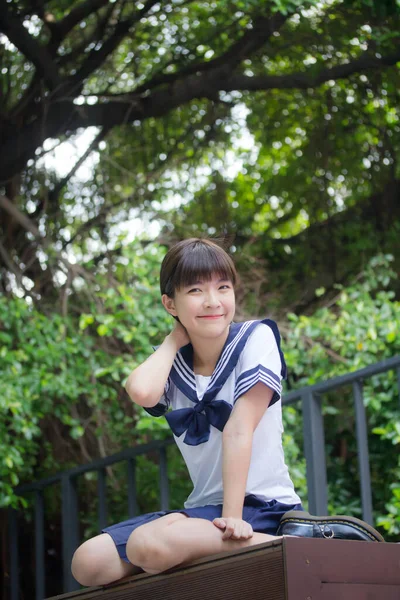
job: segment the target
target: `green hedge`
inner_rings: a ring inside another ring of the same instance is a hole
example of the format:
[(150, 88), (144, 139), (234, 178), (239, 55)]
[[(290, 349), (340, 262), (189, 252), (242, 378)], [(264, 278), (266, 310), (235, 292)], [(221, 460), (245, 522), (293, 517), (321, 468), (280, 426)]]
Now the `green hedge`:
[[(120, 261), (110, 281), (109, 272), (99, 273), (94, 288), (77, 290), (70, 301), (68, 317), (55, 311), (43, 314), (25, 300), (0, 298), (0, 507), (27, 505), (27, 501), (16, 497), (14, 489), (17, 485), (131, 446), (171, 435), (164, 419), (153, 419), (128, 400), (122, 385), (129, 372), (152, 351), (152, 345), (159, 343), (171, 327), (170, 318), (161, 306), (157, 281), (162, 250), (152, 246), (142, 247), (137, 243), (123, 248)], [(287, 321), (280, 324), (290, 376), (288, 386), (298, 388), (351, 371), (400, 353), (400, 306), (389, 289), (395, 274), (390, 270), (391, 256), (377, 256), (352, 285), (345, 289), (339, 287), (336, 299), (310, 316), (288, 315)], [(369, 428), (369, 444), (375, 517), (389, 540), (400, 534), (400, 405), (395, 372), (372, 378), (364, 389)], [(350, 388), (326, 395), (324, 402), (330, 511), (361, 516), (354, 414)], [(286, 458), (299, 493), (306, 499), (305, 461), (303, 455), (301, 412), (297, 406), (284, 407)], [(138, 484), (140, 509), (147, 512), (158, 508), (157, 457), (147, 456), (139, 460)], [(176, 448), (168, 449), (172, 508), (181, 506), (190, 489), (185, 467)], [(126, 478), (123, 465), (109, 469), (110, 521), (126, 518)], [(89, 473), (79, 484), (85, 537), (96, 533), (96, 476)]]

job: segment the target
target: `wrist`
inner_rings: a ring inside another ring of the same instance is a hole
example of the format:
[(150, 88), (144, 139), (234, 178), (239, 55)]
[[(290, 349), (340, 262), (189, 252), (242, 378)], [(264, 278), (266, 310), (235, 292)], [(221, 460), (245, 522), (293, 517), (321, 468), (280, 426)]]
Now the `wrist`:
[(243, 503), (239, 504), (241, 505), (235, 504), (237, 505), (231, 504), (225, 504), (223, 505), (222, 514), (222, 518), (231, 518), (242, 519), (243, 517)]
[(174, 351), (174, 354), (176, 354), (180, 348), (179, 343), (174, 334), (174, 332), (170, 332), (165, 338), (163, 343)]
[(225, 515), (224, 511), (221, 516), (221, 518), (225, 519), (232, 518), (234, 519), (243, 520), (243, 515), (242, 513), (232, 514), (230, 511), (228, 514), (228, 511)]

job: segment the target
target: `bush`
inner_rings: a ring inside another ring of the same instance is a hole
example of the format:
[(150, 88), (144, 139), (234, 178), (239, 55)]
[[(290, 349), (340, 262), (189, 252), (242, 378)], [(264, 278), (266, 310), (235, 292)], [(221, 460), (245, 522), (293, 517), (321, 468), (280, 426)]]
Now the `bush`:
[[(382, 255), (373, 259), (354, 284), (344, 289), (338, 286), (338, 297), (327, 306), (318, 310), (310, 317), (289, 314), (285, 335), (285, 352), (291, 375), (289, 381), (292, 387), (299, 388), (349, 372), (400, 354), (400, 303), (396, 301), (389, 285), (397, 275), (390, 268), (392, 256)], [(400, 534), (400, 423), (399, 394), (396, 373), (392, 371), (374, 377), (364, 383), (364, 395), (369, 431), (369, 452), (375, 519), (390, 537)], [(361, 505), (359, 488), (354, 408), (351, 388), (343, 388), (324, 396), (323, 403), (326, 442), (330, 513), (345, 513), (361, 516)], [(291, 428), (292, 435), (301, 440), (300, 425), (298, 419)]]
[[(14, 488), (21, 482), (37, 479), (66, 468), (117, 452), (122, 448), (170, 436), (165, 419), (154, 419), (130, 401), (121, 385), (131, 370), (152, 352), (152, 345), (160, 343), (173, 324), (160, 304), (157, 278), (162, 251), (149, 245), (145, 250), (137, 243), (124, 248), (110, 284), (110, 273), (100, 271), (96, 279), (96, 288), (76, 295), (73, 313), (65, 317), (55, 312), (45, 316), (24, 300), (0, 298), (0, 403), (0, 506), (16, 506), (27, 501), (15, 495)], [(298, 388), (357, 369), (400, 353), (400, 306), (389, 287), (395, 274), (390, 270), (391, 256), (378, 256), (352, 286), (338, 289), (337, 299), (311, 316), (288, 315), (288, 322), (281, 326), (292, 388)], [(398, 394), (395, 373), (386, 373), (366, 383), (364, 393), (369, 425), (369, 444), (375, 516), (387, 535), (394, 536), (400, 533), (400, 428)], [(351, 390), (342, 389), (340, 393), (328, 394), (324, 401), (330, 512), (361, 515), (354, 416)], [(300, 411), (295, 407), (285, 407), (284, 412), (285, 429), (284, 440), (286, 456), (296, 486), (301, 496), (307, 498)], [(138, 483), (140, 509), (146, 511), (158, 509), (158, 483), (155, 460), (152, 456), (140, 458), (141, 467)], [(181, 457), (175, 447), (170, 449), (171, 507), (180, 507), (191, 488)], [(86, 476), (81, 496), (83, 521), (87, 537), (97, 531), (95, 476)], [(113, 521), (126, 517), (126, 481), (120, 468), (110, 470), (110, 504)]]

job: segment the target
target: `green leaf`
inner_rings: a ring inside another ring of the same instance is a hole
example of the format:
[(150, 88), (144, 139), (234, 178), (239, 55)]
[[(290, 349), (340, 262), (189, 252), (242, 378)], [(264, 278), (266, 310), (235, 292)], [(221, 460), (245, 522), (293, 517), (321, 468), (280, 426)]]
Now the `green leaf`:
[(97, 327), (97, 333), (102, 337), (108, 334), (109, 334), (110, 330), (109, 329), (106, 325), (102, 324)]

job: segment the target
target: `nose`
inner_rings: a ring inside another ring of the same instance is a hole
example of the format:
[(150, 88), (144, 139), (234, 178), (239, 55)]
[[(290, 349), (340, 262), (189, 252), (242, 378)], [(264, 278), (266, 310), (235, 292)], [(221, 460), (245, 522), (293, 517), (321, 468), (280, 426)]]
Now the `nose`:
[(218, 306), (220, 305), (220, 301), (218, 295), (215, 290), (210, 290), (206, 295), (204, 303), (207, 307), (213, 307)]

